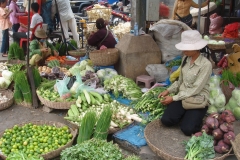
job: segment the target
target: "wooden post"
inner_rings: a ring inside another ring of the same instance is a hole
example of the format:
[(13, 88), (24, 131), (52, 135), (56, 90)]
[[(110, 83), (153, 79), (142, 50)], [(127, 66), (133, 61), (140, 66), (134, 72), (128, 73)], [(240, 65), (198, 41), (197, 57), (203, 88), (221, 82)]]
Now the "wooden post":
[(32, 103), (34, 108), (37, 108), (38, 106), (38, 99), (36, 93), (35, 85), (33, 75), (32, 69), (30, 65), (29, 64), (29, 45), (30, 41), (29, 43), (30, 33), (30, 12), (31, 0), (28, 0), (28, 24), (27, 39), (27, 71), (28, 81), (29, 81), (32, 93)]

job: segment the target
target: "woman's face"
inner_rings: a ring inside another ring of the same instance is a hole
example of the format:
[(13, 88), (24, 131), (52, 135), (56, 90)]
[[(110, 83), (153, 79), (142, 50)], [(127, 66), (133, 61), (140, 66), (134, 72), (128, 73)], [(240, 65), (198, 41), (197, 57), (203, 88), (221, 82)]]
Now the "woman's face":
[(193, 50), (195, 51), (183, 51), (184, 55), (191, 57), (195, 55), (197, 52), (198, 51)]
[(4, 8), (7, 6), (7, 0), (6, 0), (0, 4), (1, 7)]

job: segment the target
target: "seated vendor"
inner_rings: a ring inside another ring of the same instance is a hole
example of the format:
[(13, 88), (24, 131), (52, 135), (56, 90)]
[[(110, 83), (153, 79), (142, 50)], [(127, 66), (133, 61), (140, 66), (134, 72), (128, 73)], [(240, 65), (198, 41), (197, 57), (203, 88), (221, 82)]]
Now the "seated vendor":
[[(177, 124), (181, 121), (180, 127), (182, 131), (185, 135), (190, 136), (195, 133), (201, 131), (202, 122), (208, 108), (209, 90), (209, 81), (212, 71), (212, 66), (211, 62), (200, 53), (200, 49), (204, 48), (208, 42), (202, 39), (201, 34), (197, 31), (193, 30), (189, 30), (183, 32), (181, 36), (181, 42), (175, 45), (177, 49), (183, 51), (184, 57), (181, 66), (181, 70), (180, 75), (178, 81), (176, 81), (166, 90), (160, 93), (159, 97), (163, 97), (162, 104), (167, 105), (167, 107), (161, 119), (162, 124), (169, 127)], [(169, 96), (170, 92), (174, 94), (174, 96)]]
[(100, 18), (96, 20), (96, 26), (98, 30), (97, 32), (91, 34), (88, 40), (88, 43), (89, 45), (97, 47), (98, 51), (101, 47), (101, 49), (108, 48), (115, 48), (116, 43), (117, 43), (111, 32), (106, 29), (106, 25), (104, 19)]
[(40, 65), (40, 63), (42, 63), (46, 60), (48, 56), (52, 55), (57, 56), (59, 55), (57, 51), (54, 46), (47, 41), (47, 37), (46, 32), (42, 29), (37, 29), (34, 34), (36, 38), (32, 41), (31, 42), (29, 47), (30, 51), (30, 65)]

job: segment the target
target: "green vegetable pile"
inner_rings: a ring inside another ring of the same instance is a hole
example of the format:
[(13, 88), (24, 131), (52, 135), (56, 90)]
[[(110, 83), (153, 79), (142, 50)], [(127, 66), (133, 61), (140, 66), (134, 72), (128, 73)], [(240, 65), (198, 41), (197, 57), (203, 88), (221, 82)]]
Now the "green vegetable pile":
[(18, 64), (13, 64), (9, 66), (8, 65), (8, 70), (14, 73), (20, 71), (21, 69), (24, 65), (25, 64), (20, 63)]
[(20, 48), (19, 44), (15, 42), (11, 44), (9, 48), (8, 56), (8, 60), (14, 60), (16, 59), (21, 60), (25, 60), (24, 52), (22, 48)]
[(235, 75), (229, 70), (225, 69), (224, 71), (223, 69), (222, 76), (221, 80), (225, 80), (224, 85), (229, 85), (228, 82), (228, 81), (232, 83), (235, 87), (239, 87), (240, 85), (240, 72)]
[(132, 155), (130, 156), (129, 156), (124, 160), (140, 160), (140, 158), (136, 156)]
[[(62, 43), (57, 43), (55, 46), (55, 47), (59, 52), (59, 56), (65, 56), (66, 54), (66, 44)], [(71, 40), (70, 43), (76, 48), (77, 48), (77, 44), (75, 40)], [(74, 50), (70, 45), (69, 45), (67, 49), (69, 50), (67, 51)], [(60, 48), (61, 45), (61, 50)]]
[(161, 117), (163, 114), (166, 108), (167, 107), (160, 103), (161, 99), (158, 98), (159, 94), (165, 90), (167, 89), (163, 87), (157, 87), (150, 90), (144, 94), (142, 96), (139, 100), (135, 101), (132, 102), (132, 105), (134, 105), (134, 109), (137, 111), (145, 113), (147, 112), (150, 113), (149, 116), (148, 121), (152, 121)]
[(122, 93), (123, 97), (127, 98), (131, 100), (136, 100), (142, 96), (141, 88), (132, 80), (128, 78), (124, 77), (120, 75), (116, 75), (110, 79), (105, 80), (104, 83), (104, 89), (108, 91), (112, 91), (115, 97), (118, 98)]
[(170, 61), (170, 62), (167, 66), (167, 67), (172, 68), (174, 66), (180, 66), (181, 65), (182, 59), (176, 59), (178, 60), (174, 60)]
[(92, 140), (84, 141), (83, 143), (75, 145), (75, 146), (68, 148), (61, 152), (61, 160), (123, 160), (124, 158), (119, 148), (111, 142), (108, 142), (104, 140), (96, 139), (90, 139)]
[(43, 157), (37, 156), (29, 156), (24, 153), (20, 151), (21, 152), (11, 152), (10, 155), (9, 154), (6, 160), (44, 160)]
[(4, 134), (3, 135), (1, 139), (0, 137), (0, 150), (7, 156), (12, 153), (22, 152), (28, 156), (29, 157), (33, 156), (38, 156), (49, 152), (55, 150), (71, 141), (72, 137), (72, 135), (69, 130), (67, 126), (66, 126), (59, 128), (53, 126), (47, 125), (35, 125), (31, 123), (28, 123), (21, 127), (17, 125), (10, 129), (5, 130)]
[(215, 156), (214, 145), (214, 141), (212, 136), (206, 134), (206, 132), (202, 132), (204, 133), (200, 136), (199, 137), (193, 136), (191, 138), (188, 142), (185, 142), (185, 145), (186, 155), (184, 159), (193, 160), (202, 160), (213, 159)]
[(55, 67), (60, 67), (60, 62), (57, 60), (52, 60), (48, 62), (48, 67), (52, 68)]

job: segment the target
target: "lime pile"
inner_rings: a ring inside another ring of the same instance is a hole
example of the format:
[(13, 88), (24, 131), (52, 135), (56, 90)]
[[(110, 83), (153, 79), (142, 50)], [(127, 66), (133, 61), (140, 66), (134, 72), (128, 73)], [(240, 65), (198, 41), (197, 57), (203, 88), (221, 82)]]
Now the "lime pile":
[(3, 135), (1, 139), (0, 137), (0, 151), (4, 153), (4, 155), (8, 155), (12, 152), (16, 152), (21, 151), (27, 155), (29, 156), (38, 155), (44, 154), (57, 149), (62, 146), (67, 144), (72, 139), (72, 135), (69, 130), (67, 126), (66, 126), (59, 128), (53, 126), (45, 125), (35, 125), (31, 123), (20, 126), (16, 125), (11, 129), (6, 129)]

